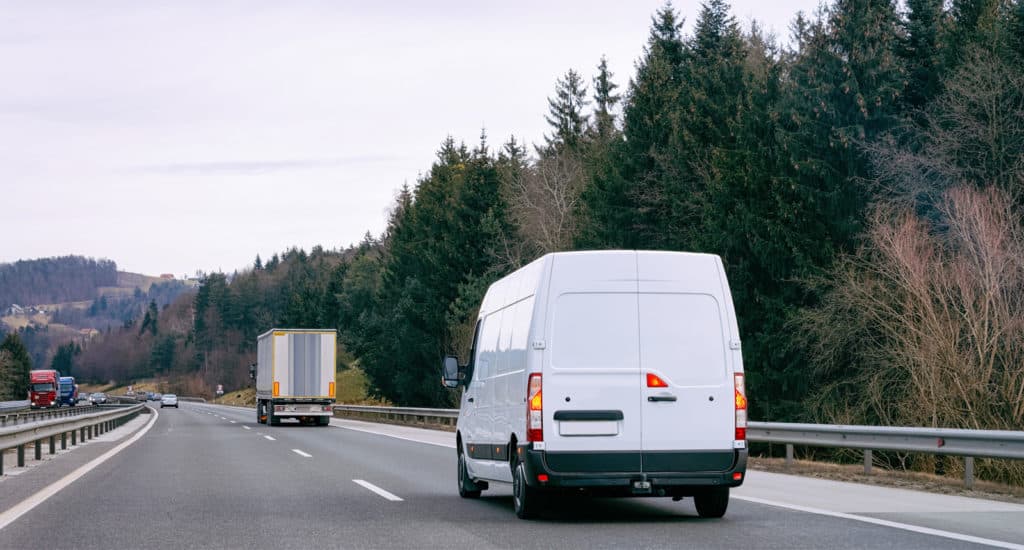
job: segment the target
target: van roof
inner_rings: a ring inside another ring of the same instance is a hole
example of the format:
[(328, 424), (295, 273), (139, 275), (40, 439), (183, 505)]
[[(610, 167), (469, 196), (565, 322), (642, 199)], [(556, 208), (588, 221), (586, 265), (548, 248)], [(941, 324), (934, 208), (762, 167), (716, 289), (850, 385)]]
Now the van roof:
[[(678, 258), (682, 264), (688, 260), (695, 263), (710, 260), (717, 264), (721, 261), (718, 255), (705, 253), (644, 250), (590, 250), (582, 251), (555, 252), (544, 255), (494, 283), (487, 293), (481, 306), (480, 314), (485, 315), (536, 293), (546, 273), (550, 272), (549, 266), (560, 260), (578, 259), (582, 260), (595, 259), (601, 256), (631, 258), (635, 261), (641, 258)], [(628, 278), (636, 280), (636, 274)], [(582, 271), (592, 275), (591, 271)]]

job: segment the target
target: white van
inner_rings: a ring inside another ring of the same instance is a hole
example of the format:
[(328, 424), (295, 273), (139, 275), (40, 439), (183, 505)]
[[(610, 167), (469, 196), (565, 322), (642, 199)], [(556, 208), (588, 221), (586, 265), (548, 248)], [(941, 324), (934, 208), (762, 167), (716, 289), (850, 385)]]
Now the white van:
[(491, 481), (513, 483), (515, 513), (522, 518), (535, 516), (551, 492), (607, 496), (692, 496), (701, 517), (722, 517), (728, 505), (729, 489), (743, 483), (746, 465), (746, 401), (739, 335), (729, 288), (720, 257), (706, 254), (635, 251), (592, 251), (548, 254), (491, 285), (482, 303), (468, 365), (460, 366), (456, 357), (445, 357), (442, 380), (447, 387), (464, 386), (457, 428), (458, 488), (461, 497), (476, 499)]

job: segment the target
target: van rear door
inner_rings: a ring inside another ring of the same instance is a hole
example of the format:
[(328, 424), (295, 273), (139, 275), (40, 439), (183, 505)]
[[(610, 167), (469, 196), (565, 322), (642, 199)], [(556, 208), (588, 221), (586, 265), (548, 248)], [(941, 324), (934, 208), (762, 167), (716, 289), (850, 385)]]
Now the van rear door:
[[(633, 451), (624, 455), (622, 464), (593, 464), (592, 468), (639, 472), (640, 462), (641, 428), (639, 346), (637, 327), (636, 276), (635, 252), (595, 254), (573, 254), (556, 257), (553, 262), (547, 301), (546, 334), (542, 387), (545, 446), (548, 451), (596, 451), (600, 452)], [(582, 464), (565, 465), (566, 469), (579, 470), (590, 466)]]
[[(645, 377), (640, 404), (643, 411), (642, 445), (646, 472), (726, 469), (731, 465), (735, 417), (729, 349), (730, 318), (725, 309), (731, 302), (724, 298), (718, 258), (713, 255), (638, 253), (638, 295), (640, 365)], [(703, 455), (692, 451), (724, 451)]]

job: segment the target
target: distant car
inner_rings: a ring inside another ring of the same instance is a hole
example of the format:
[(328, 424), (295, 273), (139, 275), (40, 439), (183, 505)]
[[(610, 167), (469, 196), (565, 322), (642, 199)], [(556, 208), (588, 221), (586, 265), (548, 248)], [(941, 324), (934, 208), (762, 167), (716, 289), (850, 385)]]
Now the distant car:
[(154, 396), (155, 394), (152, 392), (146, 392), (146, 399), (147, 401), (151, 401), (155, 399)]
[(174, 408), (178, 408), (178, 400), (176, 394), (164, 394), (161, 399), (161, 408), (174, 406)]
[(89, 400), (93, 405), (97, 405), (106, 404), (108, 400), (106, 394), (100, 392), (91, 394)]
[(146, 394), (141, 392), (138, 392), (135, 397), (136, 401), (145, 402), (148, 398)]
[(90, 396), (91, 394), (87, 392), (81, 392), (78, 397), (78, 403), (89, 402), (90, 402)]
[(161, 401), (163, 396), (159, 393), (154, 393), (154, 395), (153, 399), (156, 401)]

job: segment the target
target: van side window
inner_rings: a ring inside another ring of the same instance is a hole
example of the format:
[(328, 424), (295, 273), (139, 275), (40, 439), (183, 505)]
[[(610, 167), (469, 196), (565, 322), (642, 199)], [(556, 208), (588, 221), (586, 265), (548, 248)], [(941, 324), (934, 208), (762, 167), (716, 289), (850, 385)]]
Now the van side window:
[(482, 325), (482, 321), (478, 320), (475, 327), (473, 340), (470, 351), (469, 361), (466, 368), (465, 375), (465, 384), (467, 387), (471, 384), (475, 367), (478, 346)]

